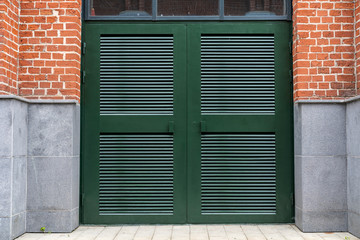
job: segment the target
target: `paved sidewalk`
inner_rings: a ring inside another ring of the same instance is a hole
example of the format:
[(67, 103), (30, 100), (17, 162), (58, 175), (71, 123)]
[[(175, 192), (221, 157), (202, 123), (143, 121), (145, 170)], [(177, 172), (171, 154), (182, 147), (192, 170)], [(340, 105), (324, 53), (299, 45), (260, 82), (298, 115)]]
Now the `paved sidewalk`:
[(70, 234), (28, 233), (16, 239), (18, 240), (360, 240), (349, 233), (302, 233), (296, 226), (288, 224), (289, 225), (148, 225), (104, 226), (81, 226)]

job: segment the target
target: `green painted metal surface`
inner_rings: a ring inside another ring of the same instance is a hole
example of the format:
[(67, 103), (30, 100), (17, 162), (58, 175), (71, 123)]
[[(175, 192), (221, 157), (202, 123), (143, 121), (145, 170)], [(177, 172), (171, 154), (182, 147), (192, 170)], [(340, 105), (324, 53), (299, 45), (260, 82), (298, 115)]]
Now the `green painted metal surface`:
[(82, 207), (81, 222), (95, 224), (146, 223), (212, 223), (291, 222), (294, 214), (291, 197), (293, 192), (292, 108), (291, 83), (289, 73), (291, 62), (289, 46), (291, 25), (285, 22), (197, 23), (144, 23), (130, 24), (87, 22), (83, 28), (86, 51), (83, 57), (83, 71), (87, 72), (82, 87)]
[(99, 211), (100, 215), (149, 215), (174, 215), (174, 171), (173, 136), (166, 134), (100, 134), (100, 160)]
[(275, 134), (271, 133), (249, 133), (245, 134), (231, 133), (203, 133), (201, 139), (201, 215), (246, 214), (276, 214), (276, 167), (275, 144)]

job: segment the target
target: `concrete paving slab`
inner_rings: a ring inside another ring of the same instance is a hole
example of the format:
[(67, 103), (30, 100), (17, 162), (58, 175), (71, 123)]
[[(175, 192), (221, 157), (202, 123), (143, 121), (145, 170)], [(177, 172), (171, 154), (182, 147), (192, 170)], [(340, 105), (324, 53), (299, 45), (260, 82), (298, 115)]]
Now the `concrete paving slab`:
[(303, 233), (294, 224), (265, 224), (261, 225), (245, 224), (241, 225), (237, 224), (219, 224), (197, 225), (135, 225), (113, 226), (81, 226), (71, 233), (28, 233), (21, 236), (16, 240), (360, 240), (360, 239), (347, 232), (315, 233)]

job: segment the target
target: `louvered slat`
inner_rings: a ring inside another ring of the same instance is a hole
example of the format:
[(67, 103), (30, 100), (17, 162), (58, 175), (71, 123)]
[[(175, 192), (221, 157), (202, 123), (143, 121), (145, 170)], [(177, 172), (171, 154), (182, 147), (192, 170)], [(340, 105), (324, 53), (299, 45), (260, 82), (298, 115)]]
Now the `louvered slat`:
[(118, 135), (100, 135), (100, 198), (99, 202), (101, 215), (122, 215), (126, 214), (137, 215), (173, 215), (173, 137), (170, 135), (159, 134), (149, 135), (150, 134), (141, 135), (131, 134), (133, 135), (116, 134)]
[(201, 140), (201, 208), (202, 214), (276, 214), (276, 175), (275, 152), (275, 134), (260, 134), (254, 133), (252, 134), (203, 134)]
[(201, 110), (203, 114), (274, 114), (275, 110), (275, 81), (274, 58), (274, 37), (269, 35), (202, 35), (201, 40)]
[(100, 38), (100, 115), (138, 114), (142, 115), (146, 114), (169, 115), (173, 113), (173, 37), (168, 35), (148, 35), (144, 36), (140, 35), (132, 36), (120, 35), (111, 36), (105, 35)]

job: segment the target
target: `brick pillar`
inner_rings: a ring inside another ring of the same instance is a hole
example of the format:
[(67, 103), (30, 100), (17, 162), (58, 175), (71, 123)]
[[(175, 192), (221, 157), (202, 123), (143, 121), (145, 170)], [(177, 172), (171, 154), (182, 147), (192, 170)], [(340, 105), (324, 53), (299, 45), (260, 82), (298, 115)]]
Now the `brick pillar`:
[(18, 62), (19, 40), (19, 0), (0, 0), (0, 95), (10, 94), (17, 95), (18, 91), (17, 77), (18, 71)]
[(350, 97), (355, 95), (355, 73), (354, 68), (355, 64), (354, 53), (354, 2), (351, 0), (344, 0), (340, 1), (332, 0), (321, 1), (313, 0), (309, 1), (301, 0), (294, 0), (293, 3), (293, 51), (294, 91), (294, 100), (307, 99), (340, 99), (346, 97)]
[(33, 99), (80, 99), (80, 65), (81, 43), (81, 0), (71, 0), (67, 1), (61, 0), (56, 1), (26, 0), (21, 0), (20, 37), (20, 43), (19, 86), (20, 96)]

